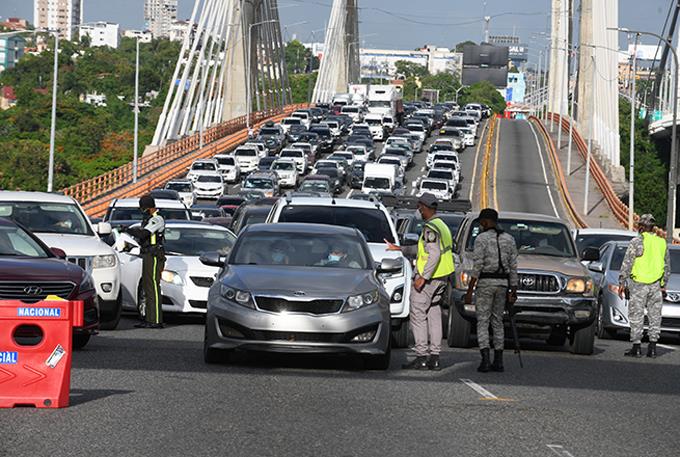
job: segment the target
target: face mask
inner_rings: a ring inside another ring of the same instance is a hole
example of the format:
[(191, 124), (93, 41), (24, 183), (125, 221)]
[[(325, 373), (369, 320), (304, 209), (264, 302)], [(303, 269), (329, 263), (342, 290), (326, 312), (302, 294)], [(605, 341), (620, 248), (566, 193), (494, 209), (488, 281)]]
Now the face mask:
[(342, 256), (340, 255), (333, 254), (329, 254), (328, 259), (331, 262), (339, 262), (342, 258)]
[(272, 255), (272, 257), (273, 261), (279, 263), (284, 261), (285, 259), (285, 254), (281, 252), (274, 252)]

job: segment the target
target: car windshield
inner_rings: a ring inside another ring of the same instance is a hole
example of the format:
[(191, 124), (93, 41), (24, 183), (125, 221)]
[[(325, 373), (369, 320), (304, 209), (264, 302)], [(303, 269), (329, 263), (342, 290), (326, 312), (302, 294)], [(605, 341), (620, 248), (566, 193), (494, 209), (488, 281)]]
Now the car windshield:
[(331, 135), (330, 130), (329, 128), (325, 127), (313, 127), (309, 130), (318, 135), (327, 137)]
[(346, 106), (342, 108), (341, 112), (346, 113), (357, 113), (359, 112), (359, 108), (356, 107)]
[(361, 147), (351, 146), (346, 149), (356, 155), (365, 155), (367, 152), (365, 148)]
[(324, 168), (337, 168), (340, 164), (334, 160), (330, 159), (326, 159), (328, 160), (322, 160), (317, 162), (315, 166), (317, 169)]
[(275, 128), (262, 128), (259, 133), (260, 135), (271, 136), (275, 136), (280, 134), (280, 133), (279, 129)]
[(316, 174), (322, 175), (330, 177), (334, 179), (338, 177), (339, 175), (339, 171), (335, 168), (326, 167), (322, 167), (322, 168), (317, 169)]
[(232, 233), (225, 230), (215, 230), (208, 227), (187, 228), (171, 227), (167, 227), (164, 234), (165, 238), (164, 246), (166, 254), (172, 255), (191, 256), (199, 256), (205, 252), (216, 251), (225, 256), (233, 246), (236, 238)]
[(282, 124), (289, 125), (300, 125), (301, 123), (301, 119), (297, 118), (285, 118), (287, 119), (283, 119)]
[(410, 131), (420, 132), (424, 131), (424, 127), (421, 125), (409, 124), (405, 127)]
[(279, 222), (293, 222), (326, 224), (344, 226), (358, 229), (370, 243), (383, 243), (385, 239), (391, 242), (394, 240), (388, 219), (379, 208), (365, 208), (318, 206), (286, 206), (281, 213)]
[(446, 183), (442, 182), (432, 181), (423, 181), (421, 185), (421, 189), (442, 190), (447, 190), (448, 187)]
[(388, 178), (376, 177), (369, 177), (364, 179), (364, 187), (374, 189), (384, 189), (386, 190), (390, 188), (390, 182)]
[(207, 170), (212, 171), (216, 170), (216, 166), (214, 163), (208, 162), (195, 162), (192, 166), (192, 170)]
[(49, 257), (48, 253), (32, 238), (22, 229), (16, 226), (4, 226), (0, 228), (0, 257), (11, 256), (25, 257), (44, 258)]
[(235, 156), (238, 157), (255, 157), (257, 156), (257, 152), (255, 150), (249, 149), (237, 149), (235, 152)]
[(82, 212), (75, 204), (63, 203), (17, 202), (0, 202), (0, 217), (12, 218), (33, 232), (44, 233), (56, 233), (80, 235), (94, 235)]
[[(229, 263), (233, 265), (263, 265), (270, 266), (281, 265), (299, 267), (326, 268), (362, 269), (368, 269), (370, 264), (360, 240), (356, 237), (334, 234), (285, 233), (273, 232), (244, 233), (235, 247), (230, 259)], [(336, 255), (340, 254), (340, 260), (330, 257), (331, 252)]]
[[(566, 257), (575, 258), (576, 254), (574, 250), (569, 231), (565, 225), (560, 223), (533, 221), (507, 220), (501, 220), (497, 223), (500, 228), (514, 237), (520, 254), (529, 255), (543, 255), (559, 257)], [(472, 250), (474, 245), (474, 241), (481, 230), (477, 219), (473, 224), (473, 228), (470, 233), (466, 246), (467, 250)]]
[(219, 165), (229, 166), (230, 165), (235, 165), (235, 161), (233, 157), (221, 157), (216, 159)]
[(238, 197), (223, 197), (218, 200), (217, 205), (220, 206), (237, 206), (244, 202), (245, 200), (244, 198)]
[(169, 183), (166, 185), (166, 189), (184, 193), (188, 192), (192, 192), (192, 187), (190, 183)]
[(353, 159), (353, 154), (349, 153), (343, 153), (337, 152), (332, 155), (339, 158), (345, 159), (349, 161)]
[(274, 162), (272, 166), (273, 171), (274, 170), (294, 170), (296, 167), (294, 163), (290, 162)]
[(449, 180), (453, 179), (453, 177), (452, 172), (448, 171), (444, 171), (432, 170), (428, 173), (428, 178), (443, 179)]
[(599, 249), (605, 243), (609, 241), (629, 241), (636, 235), (630, 234), (631, 235), (615, 234), (586, 234), (578, 233), (575, 240), (579, 254), (588, 248), (591, 247)]
[(301, 135), (300, 134), (299, 140), (303, 140), (306, 142), (313, 143), (317, 141), (318, 141), (318, 135), (314, 133), (305, 133)]
[(279, 157), (301, 158), (305, 155), (303, 151), (291, 150), (285, 150), (280, 153)]
[(385, 149), (384, 154), (387, 155), (400, 156), (405, 157), (409, 154), (408, 153), (405, 149), (391, 147)]
[(202, 183), (222, 183), (222, 180), (220, 176), (206, 175), (202, 175), (204, 176), (200, 176), (197, 180), (197, 182)]
[(437, 161), (433, 164), (435, 168), (445, 168), (453, 170), (457, 168), (455, 162), (451, 161)]
[[(112, 221), (140, 221), (144, 218), (142, 212), (136, 207), (117, 207), (112, 209), (109, 220)], [(159, 212), (162, 217), (167, 220), (190, 220), (188, 211), (180, 208), (175, 209), (159, 208)]]
[(244, 184), (244, 188), (253, 189), (273, 189), (274, 185), (271, 179), (263, 178), (247, 178)]
[(433, 157), (433, 161), (440, 161), (438, 160), (447, 161), (454, 161), (457, 159), (455, 155), (451, 154), (435, 154)]
[(401, 160), (400, 160), (396, 158), (381, 158), (378, 163), (383, 164), (389, 164), (394, 165), (401, 166)]
[(299, 188), (300, 191), (321, 192), (330, 192), (330, 188), (327, 182), (319, 180), (315, 181), (313, 180), (311, 181), (307, 181), (302, 184)]

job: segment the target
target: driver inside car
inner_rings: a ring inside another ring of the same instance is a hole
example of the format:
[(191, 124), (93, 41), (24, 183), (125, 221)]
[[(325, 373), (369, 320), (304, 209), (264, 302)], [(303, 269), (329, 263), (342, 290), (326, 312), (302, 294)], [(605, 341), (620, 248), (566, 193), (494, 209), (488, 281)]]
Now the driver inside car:
[(344, 268), (362, 268), (359, 264), (348, 256), (348, 252), (344, 245), (337, 243), (333, 244), (329, 251), (327, 258), (320, 263), (324, 266)]

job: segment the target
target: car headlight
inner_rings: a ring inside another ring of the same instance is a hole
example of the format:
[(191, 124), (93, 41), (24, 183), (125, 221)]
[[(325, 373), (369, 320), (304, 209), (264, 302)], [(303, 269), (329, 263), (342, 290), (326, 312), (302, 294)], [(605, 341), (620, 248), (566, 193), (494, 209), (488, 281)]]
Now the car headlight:
[(161, 274), (161, 280), (168, 283), (176, 285), (183, 285), (183, 281), (181, 277), (178, 273), (168, 270), (164, 270)]
[(622, 289), (620, 285), (616, 284), (609, 284), (607, 287), (609, 291), (617, 295), (618, 295), (621, 289)]
[(220, 292), (222, 296), (228, 300), (235, 302), (240, 305), (246, 307), (250, 308), (255, 309), (254, 301), (251, 294), (249, 292), (236, 289), (223, 285), (221, 285)]
[(369, 305), (377, 303), (379, 300), (379, 293), (377, 289), (370, 292), (358, 295), (350, 296), (347, 301), (345, 308), (342, 312), (348, 312), (356, 310)]
[(591, 279), (585, 278), (570, 278), (568, 281), (565, 289), (567, 293), (578, 294), (588, 294), (592, 293), (593, 287), (593, 283)]
[(89, 273), (85, 273), (85, 276), (79, 287), (79, 293), (81, 293), (95, 289), (95, 286), (94, 281), (92, 277)]
[(117, 262), (117, 257), (113, 253), (108, 255), (104, 255), (94, 256), (93, 261), (93, 265), (92, 263), (94, 269), (103, 268), (111, 268), (116, 266)]

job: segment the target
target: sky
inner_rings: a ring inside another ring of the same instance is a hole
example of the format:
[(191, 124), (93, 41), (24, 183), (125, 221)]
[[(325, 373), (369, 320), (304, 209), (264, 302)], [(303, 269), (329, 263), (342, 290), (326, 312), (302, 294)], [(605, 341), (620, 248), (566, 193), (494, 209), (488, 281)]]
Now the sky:
[[(375, 48), (398, 49), (414, 49), (427, 44), (450, 48), (459, 42), (467, 40), (480, 41), (483, 36), (483, 19), (485, 15), (491, 16), (490, 34), (516, 34), (531, 46), (535, 41), (531, 34), (548, 30), (549, 23), (550, 0), (357, 0), (360, 7), (360, 30), (362, 46)], [(312, 39), (311, 31), (315, 31), (315, 41), (321, 41), (321, 33), (330, 14), (331, 0), (278, 0), (285, 41), (294, 37), (306, 42)], [(84, 21), (106, 21), (119, 23), (124, 29), (138, 29), (143, 27), (143, 0), (84, 0)], [(661, 32), (669, 5), (676, 0), (619, 0), (619, 26), (628, 28)], [(0, 0), (0, 17), (23, 17), (32, 20), (33, 4), (32, 0)], [(179, 19), (190, 18), (194, 0), (179, 0)]]

